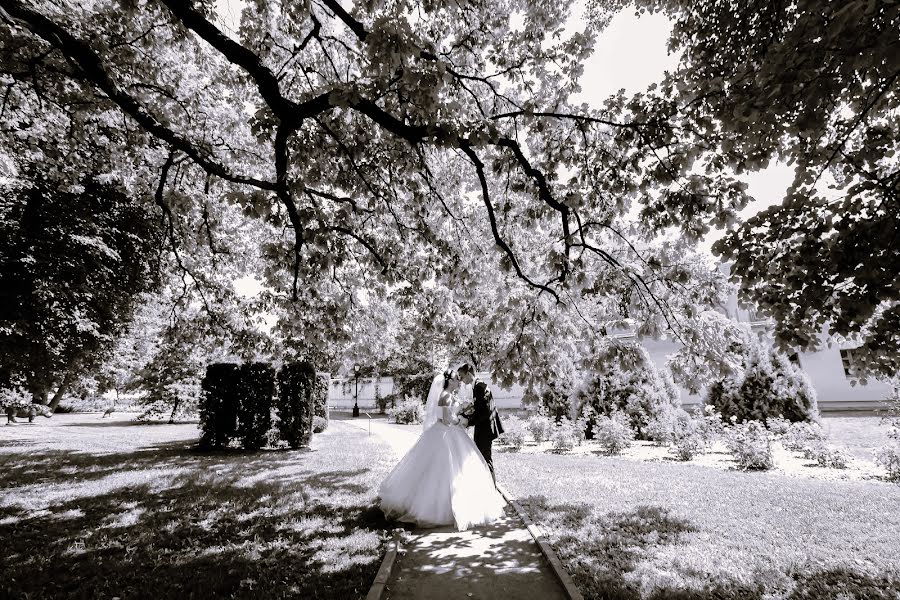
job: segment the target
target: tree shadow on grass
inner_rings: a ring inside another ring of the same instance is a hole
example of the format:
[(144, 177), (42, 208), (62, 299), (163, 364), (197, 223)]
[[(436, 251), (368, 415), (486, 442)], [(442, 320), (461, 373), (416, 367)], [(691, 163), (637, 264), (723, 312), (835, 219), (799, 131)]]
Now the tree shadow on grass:
[(189, 598), (352, 598), (364, 595), (378, 568), (389, 526), (373, 504), (372, 489), (381, 474), (371, 469), (371, 450), (358, 440), (323, 436), (318, 452), (198, 453), (186, 442), (165, 443), (126, 452), (99, 453), (31, 450), (3, 455), (3, 494), (0, 498), (0, 597), (17, 598)]
[[(676, 544), (686, 534), (697, 530), (688, 522), (672, 515), (664, 508), (652, 506), (641, 506), (630, 512), (601, 515), (595, 513), (589, 504), (580, 503), (550, 504), (544, 496), (532, 496), (518, 500), (532, 517), (552, 531), (565, 532), (561, 535), (551, 536), (551, 543), (565, 565), (575, 584), (586, 598), (601, 598), (611, 600), (638, 600), (643, 597), (638, 583), (629, 576), (654, 547)], [(670, 598), (698, 600), (760, 598), (760, 591), (732, 582), (721, 582), (702, 590), (681, 590), (659, 589), (651, 593), (652, 600), (662, 600)]]
[[(620, 513), (596, 514), (590, 504), (550, 504), (544, 496), (537, 495), (518, 500), (528, 513), (551, 532), (564, 532), (551, 536), (551, 544), (557, 552), (575, 583), (586, 599), (625, 600), (750, 600), (763, 598), (768, 581), (759, 581), (749, 584), (733, 581), (712, 581), (703, 589), (660, 587), (642, 596), (636, 570), (641, 560), (651, 555), (655, 548), (679, 543), (683, 535), (697, 531), (688, 521), (672, 516), (664, 507), (641, 506), (630, 512)], [(900, 582), (839, 568), (795, 573), (791, 575), (794, 584), (786, 600), (895, 600), (900, 597)]]
[(195, 420), (181, 421), (176, 421), (172, 423), (165, 421), (140, 421), (132, 419), (124, 420), (110, 420), (98, 418), (98, 422), (89, 422), (67, 423), (65, 427), (90, 428), (130, 428), (187, 425), (199, 425), (199, 421)]
[(796, 580), (797, 585), (788, 600), (895, 600), (900, 597), (900, 582), (890, 580), (882, 577), (876, 578), (869, 575), (857, 573), (846, 569), (839, 568), (820, 571), (810, 574), (798, 576)]

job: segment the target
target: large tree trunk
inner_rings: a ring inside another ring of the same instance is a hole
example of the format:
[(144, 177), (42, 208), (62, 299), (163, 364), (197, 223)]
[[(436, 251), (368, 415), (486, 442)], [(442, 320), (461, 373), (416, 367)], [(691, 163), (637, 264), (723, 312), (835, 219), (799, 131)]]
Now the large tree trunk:
[(57, 389), (53, 397), (48, 404), (51, 411), (55, 411), (59, 404), (63, 396), (66, 392), (74, 379), (74, 369), (70, 369), (66, 374), (63, 380)]
[(175, 422), (175, 418), (176, 412), (180, 404), (180, 397), (176, 397), (170, 415), (169, 424), (173, 424)]

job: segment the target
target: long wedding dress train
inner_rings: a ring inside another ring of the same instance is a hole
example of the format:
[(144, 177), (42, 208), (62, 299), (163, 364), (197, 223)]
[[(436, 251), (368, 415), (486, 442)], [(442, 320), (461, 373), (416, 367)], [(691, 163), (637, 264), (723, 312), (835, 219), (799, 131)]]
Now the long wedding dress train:
[(413, 446), (384, 480), (379, 490), (380, 506), (387, 517), (398, 521), (414, 523), (421, 528), (454, 525), (459, 530), (493, 522), (503, 514), (504, 500), (495, 487), (490, 471), (479, 450), (463, 428), (456, 425), (458, 405), (455, 401), (444, 409), (441, 419), (426, 429)]

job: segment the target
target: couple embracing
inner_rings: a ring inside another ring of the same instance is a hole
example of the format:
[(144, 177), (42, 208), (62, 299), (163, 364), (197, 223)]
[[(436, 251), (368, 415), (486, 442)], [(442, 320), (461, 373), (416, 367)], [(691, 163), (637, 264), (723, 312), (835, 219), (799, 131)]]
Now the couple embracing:
[[(463, 365), (456, 370), (449, 370), (436, 376), (432, 383), (426, 404), (422, 435), (386, 478), (379, 489), (380, 505), (386, 516), (399, 521), (415, 523), (418, 527), (433, 527), (453, 525), (460, 530), (492, 522), (502, 515), (505, 502), (496, 488), (491, 451), (493, 440), (504, 432), (490, 390), (484, 382), (475, 379), (473, 369), (468, 365)], [(463, 405), (456, 395), (462, 384), (473, 385), (473, 403)], [(474, 426), (474, 443), (465, 430), (466, 426)]]

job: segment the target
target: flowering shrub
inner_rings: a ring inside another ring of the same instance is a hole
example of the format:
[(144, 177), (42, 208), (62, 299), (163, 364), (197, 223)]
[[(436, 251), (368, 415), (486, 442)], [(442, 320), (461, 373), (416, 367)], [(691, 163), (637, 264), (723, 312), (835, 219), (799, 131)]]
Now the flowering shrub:
[(848, 467), (850, 461), (850, 457), (844, 450), (823, 445), (818, 449), (814, 458), (820, 466), (840, 469), (844, 469)]
[(816, 423), (791, 423), (788, 427), (785, 433), (781, 434), (781, 441), (785, 449), (792, 451), (801, 451), (810, 446), (823, 443), (826, 436), (820, 425)]
[(757, 421), (750, 421), (742, 424), (735, 424), (727, 428), (725, 432), (725, 443), (729, 450), (734, 456), (739, 468), (746, 470), (766, 470), (774, 468), (774, 460), (769, 433), (763, 424)]
[(422, 422), (424, 418), (424, 408), (421, 402), (418, 398), (407, 396), (404, 400), (388, 411), (389, 416), (394, 419), (397, 424), (417, 424)]
[(670, 451), (677, 460), (687, 461), (692, 460), (696, 455), (701, 454), (706, 450), (708, 443), (704, 435), (702, 422), (689, 417), (686, 419), (680, 419), (676, 420), (670, 439), (671, 444)]
[(536, 442), (540, 443), (548, 439), (551, 435), (553, 424), (544, 407), (539, 405), (538, 412), (530, 417), (525, 424), (527, 428)]
[(597, 416), (594, 428), (595, 440), (599, 443), (606, 454), (618, 454), (630, 446), (634, 438), (634, 432), (628, 424), (628, 417), (619, 412), (615, 412), (610, 416)]
[(503, 443), (507, 445), (511, 451), (518, 451), (525, 446), (528, 433), (524, 427), (512, 430), (508, 430), (501, 436)]
[(0, 409), (4, 410), (8, 408), (20, 409), (28, 407), (31, 402), (31, 396), (18, 387), (17, 387), (0, 390)]
[(499, 442), (505, 445), (509, 446), (510, 450), (517, 451), (524, 447), (528, 434), (525, 422), (521, 419), (513, 415), (503, 418), (504, 433), (499, 437)]
[(569, 419), (563, 417), (561, 421), (554, 426), (550, 437), (553, 449), (559, 452), (567, 452), (573, 449), (577, 442), (577, 438), (574, 425)]
[(776, 417), (767, 418), (765, 421), (766, 426), (769, 431), (777, 436), (782, 437), (789, 433), (791, 426), (791, 422), (785, 419), (781, 414)]
[(711, 405), (705, 405), (702, 416), (698, 418), (700, 432), (703, 437), (704, 441), (708, 444), (723, 436), (725, 432), (725, 425), (722, 415)]
[(900, 444), (891, 444), (876, 451), (876, 464), (886, 469), (888, 479), (895, 481), (900, 482)]

